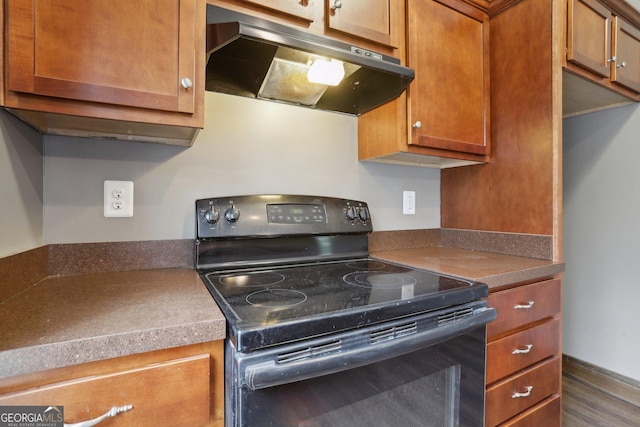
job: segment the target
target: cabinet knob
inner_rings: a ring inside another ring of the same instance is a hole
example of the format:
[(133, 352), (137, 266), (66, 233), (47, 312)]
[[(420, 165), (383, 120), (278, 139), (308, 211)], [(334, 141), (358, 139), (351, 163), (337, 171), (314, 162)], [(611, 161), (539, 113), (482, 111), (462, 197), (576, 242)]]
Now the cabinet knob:
[(626, 65), (626, 61), (622, 61), (620, 64), (616, 65), (616, 68), (621, 68), (622, 66), (622, 68), (626, 67), (627, 63)]
[(422, 127), (422, 123), (421, 121), (417, 121), (411, 126), (416, 129), (420, 129)]
[(129, 410), (133, 409), (133, 405), (126, 405), (124, 406), (116, 407), (112, 407), (109, 411), (102, 415), (96, 418), (89, 420), (81, 422), (69, 424), (65, 423), (64, 426), (67, 427), (89, 427), (94, 426), (106, 419), (117, 415), (123, 412), (129, 411)]
[(335, 0), (331, 6), (332, 11), (333, 10), (340, 9), (342, 6), (342, 1), (340, 0)]
[(607, 63), (616, 62), (617, 60), (617, 58), (618, 57), (614, 56), (609, 59), (607, 59)]
[(184, 89), (188, 89), (192, 87), (193, 85), (193, 84), (192, 80), (187, 77), (183, 77), (180, 82), (181, 85)]

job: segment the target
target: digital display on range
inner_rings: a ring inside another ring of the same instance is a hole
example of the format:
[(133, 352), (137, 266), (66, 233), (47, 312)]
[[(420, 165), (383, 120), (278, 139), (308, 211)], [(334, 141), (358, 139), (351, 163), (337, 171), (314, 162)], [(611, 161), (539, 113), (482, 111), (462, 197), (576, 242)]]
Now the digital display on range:
[(298, 224), (321, 223), (326, 222), (326, 213), (324, 205), (298, 204), (267, 204), (267, 215), (269, 223), (288, 224)]

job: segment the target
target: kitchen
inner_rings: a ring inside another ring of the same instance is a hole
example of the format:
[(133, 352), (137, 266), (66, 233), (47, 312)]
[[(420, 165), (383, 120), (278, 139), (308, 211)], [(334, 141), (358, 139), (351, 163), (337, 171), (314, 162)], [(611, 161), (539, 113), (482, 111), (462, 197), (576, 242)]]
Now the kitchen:
[[(198, 198), (221, 194), (300, 193), (325, 194), (368, 201), (377, 231), (436, 229), (441, 226), (441, 172), (436, 169), (358, 162), (358, 120), (353, 117), (216, 94), (207, 93), (205, 97), (205, 125), (191, 148), (45, 135), (40, 135), (8, 115), (3, 115), (3, 145), (7, 154), (1, 157), (4, 200), (8, 202), (3, 210), (1, 254), (6, 257), (46, 245), (78, 243), (194, 239), (193, 201)], [(133, 218), (111, 219), (102, 217), (102, 182), (108, 179), (133, 181), (135, 185), (135, 208)], [(416, 191), (416, 215), (403, 215), (401, 195), (404, 190)]]

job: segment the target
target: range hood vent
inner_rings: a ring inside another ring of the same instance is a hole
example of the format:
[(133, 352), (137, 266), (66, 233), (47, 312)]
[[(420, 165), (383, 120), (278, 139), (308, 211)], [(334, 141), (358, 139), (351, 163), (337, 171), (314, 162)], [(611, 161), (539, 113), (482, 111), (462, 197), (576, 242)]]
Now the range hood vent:
[[(207, 49), (206, 90), (216, 92), (288, 103), (306, 107), (355, 115), (359, 115), (400, 96), (415, 76), (414, 71), (401, 65), (398, 59), (351, 45), (224, 9), (209, 5), (207, 9)], [(328, 83), (311, 83), (308, 78), (309, 68), (315, 63), (338, 71), (342, 80), (335, 86)]]

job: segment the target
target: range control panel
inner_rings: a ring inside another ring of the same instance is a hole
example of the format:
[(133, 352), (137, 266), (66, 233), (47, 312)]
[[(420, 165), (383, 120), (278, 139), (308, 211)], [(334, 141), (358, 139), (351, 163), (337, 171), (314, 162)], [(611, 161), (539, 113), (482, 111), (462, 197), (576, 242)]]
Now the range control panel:
[(201, 199), (196, 201), (196, 212), (197, 234), (199, 239), (234, 237), (261, 237), (291, 235), (353, 234), (364, 234), (372, 231), (370, 212), (365, 202), (339, 198), (299, 195), (247, 195)]

